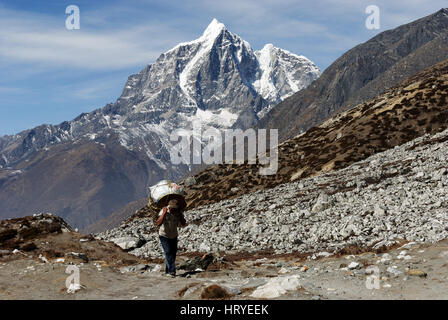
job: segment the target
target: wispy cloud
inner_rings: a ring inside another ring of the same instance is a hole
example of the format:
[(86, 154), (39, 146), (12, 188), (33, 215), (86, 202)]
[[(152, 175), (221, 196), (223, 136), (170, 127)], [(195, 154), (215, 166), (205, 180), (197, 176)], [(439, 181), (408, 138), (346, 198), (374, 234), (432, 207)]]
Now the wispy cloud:
[(25, 94), (29, 92), (27, 89), (19, 87), (6, 87), (0, 86), (0, 94)]
[(448, 0), (436, 0), (429, 2), (421, 0), (397, 1), (343, 0), (338, 1), (332, 0), (311, 1), (305, 0), (239, 0), (211, 1), (205, 0), (164, 2), (151, 0), (135, 0), (125, 3), (121, 3), (108, 6), (103, 3), (95, 9), (84, 10), (81, 5), (81, 30), (67, 31), (62, 16), (56, 17), (39, 13), (14, 10), (0, 6), (0, 61), (13, 61), (44, 65), (50, 67), (82, 68), (94, 70), (105, 69), (120, 69), (137, 65), (144, 65), (153, 61), (162, 53), (179, 42), (193, 39), (212, 17), (216, 17), (229, 26), (233, 32), (243, 35), (256, 47), (261, 47), (263, 43), (272, 42), (292, 48), (310, 47), (305, 51), (314, 52), (312, 46), (320, 47), (325, 46), (334, 52), (336, 47), (341, 48), (345, 43), (347, 51), (350, 45), (364, 41), (368, 35), (364, 27), (365, 7), (370, 4), (377, 4), (381, 8), (382, 30), (405, 23), (448, 4)]
[(95, 69), (120, 69), (131, 66), (144, 65), (156, 59), (159, 54), (178, 40), (182, 39), (177, 29), (171, 29), (168, 25), (152, 24), (138, 25), (126, 28), (108, 29), (97, 29), (83, 28), (70, 31), (65, 29), (65, 25), (58, 19), (40, 14), (26, 13), (0, 8), (0, 41), (2, 45), (0, 49), (0, 61), (42, 64), (51, 67), (59, 67)]
[[(227, 0), (223, 1), (205, 0), (95, 0), (77, 0), (69, 3), (78, 4), (81, 10), (81, 30), (65, 30), (65, 7), (58, 1), (0, 1), (0, 112), (9, 116), (0, 118), (0, 133), (11, 133), (45, 122), (59, 122), (70, 119), (80, 112), (90, 111), (116, 99), (121, 92), (124, 83), (129, 75), (138, 71), (178, 43), (193, 40), (199, 36), (213, 17), (226, 24), (230, 31), (241, 36), (251, 44), (254, 49), (260, 49), (267, 43), (307, 56), (323, 70), (347, 50), (383, 31), (428, 15), (443, 7), (448, 7), (448, 0), (313, 0)], [(381, 11), (381, 30), (367, 30), (364, 23), (366, 18), (365, 8), (369, 5), (377, 5)]]
[[(99, 82), (98, 79), (77, 82), (73, 82), (68, 84), (62, 85), (56, 88), (54, 94), (53, 99), (58, 99), (58, 97), (62, 97), (61, 101), (65, 101), (68, 99), (75, 99), (79, 101), (84, 101), (95, 100), (108, 97), (110, 92), (111, 88), (115, 88), (118, 86), (123, 86), (124, 82), (123, 79), (117, 79), (105, 76)], [(115, 92), (116, 96), (119, 96), (120, 92)]]

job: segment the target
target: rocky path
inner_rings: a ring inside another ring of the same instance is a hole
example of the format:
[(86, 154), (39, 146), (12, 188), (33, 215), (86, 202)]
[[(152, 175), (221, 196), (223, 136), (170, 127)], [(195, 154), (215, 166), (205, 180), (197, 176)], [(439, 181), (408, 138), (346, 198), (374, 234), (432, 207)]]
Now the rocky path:
[[(195, 299), (220, 297), (220, 290), (204, 290), (214, 284), (225, 291), (228, 299), (295, 299), (299, 300), (342, 299), (448, 299), (448, 240), (431, 245), (427, 244), (410, 243), (385, 253), (366, 252), (360, 255), (328, 256), (324, 253), (299, 259), (294, 256), (279, 258), (265, 258), (233, 261), (226, 267), (214, 271), (210, 270), (187, 275), (181, 270), (176, 278), (166, 277), (161, 271), (161, 265), (156, 264), (138, 265), (131, 267), (114, 268), (95, 263), (79, 264), (81, 290), (68, 294), (65, 282), (68, 276), (65, 272), (67, 265), (62, 263), (45, 263), (26, 258), (0, 263), (0, 299)], [(180, 256), (178, 264), (186, 261), (188, 257)]]

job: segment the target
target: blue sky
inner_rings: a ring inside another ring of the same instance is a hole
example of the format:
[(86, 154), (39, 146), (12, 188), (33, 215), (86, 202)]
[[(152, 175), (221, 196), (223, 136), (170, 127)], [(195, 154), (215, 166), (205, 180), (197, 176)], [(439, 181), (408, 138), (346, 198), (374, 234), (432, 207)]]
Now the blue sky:
[[(97, 1), (72, 0), (66, 1), (48, 0), (44, 1), (0, 0), (0, 135), (11, 134), (45, 123), (57, 124), (65, 120), (70, 120), (82, 112), (89, 112), (117, 99), (129, 75), (139, 72), (146, 64), (150, 64), (161, 54), (180, 42), (189, 41), (199, 37), (212, 19), (216, 18), (227, 26), (229, 30), (247, 40), (255, 50), (260, 49), (267, 43), (307, 56), (323, 70), (348, 49), (369, 39), (380, 32), (420, 18), (448, 6), (448, 0), (367, 1), (361, 0), (289, 0), (161, 1), (157, 0)], [(68, 5), (77, 5), (80, 9), (80, 30), (66, 30), (65, 25), (66, 15), (65, 10)], [(367, 15), (364, 10), (370, 5), (377, 5), (380, 9), (380, 30), (369, 30), (364, 26)]]

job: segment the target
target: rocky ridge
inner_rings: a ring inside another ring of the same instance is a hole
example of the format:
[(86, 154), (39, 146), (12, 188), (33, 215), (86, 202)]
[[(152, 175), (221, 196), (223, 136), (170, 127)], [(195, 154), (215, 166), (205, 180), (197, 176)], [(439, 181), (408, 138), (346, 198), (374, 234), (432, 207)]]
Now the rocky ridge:
[(281, 142), (303, 132), (342, 111), (375, 97), (379, 94), (420, 71), (448, 58), (448, 8), (443, 8), (435, 13), (396, 28), (382, 32), (368, 41), (350, 49), (329, 66), (313, 84), (289, 97), (270, 111), (268, 115), (257, 124), (260, 128), (278, 128)]
[(0, 221), (0, 262), (9, 262), (22, 259), (39, 262), (45, 264), (86, 264), (90, 262), (98, 266), (103, 265), (118, 267), (141, 262), (142, 260), (134, 256), (127, 253), (121, 248), (113, 243), (97, 240), (91, 235), (84, 235), (79, 233), (64, 221), (61, 217), (55, 216), (50, 213), (40, 213), (29, 216), (4, 220)]

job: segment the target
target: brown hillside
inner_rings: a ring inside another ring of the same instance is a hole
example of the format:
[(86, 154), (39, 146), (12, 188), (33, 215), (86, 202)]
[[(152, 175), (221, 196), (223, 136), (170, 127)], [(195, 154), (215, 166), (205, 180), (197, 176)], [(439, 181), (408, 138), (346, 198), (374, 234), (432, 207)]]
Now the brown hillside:
[[(307, 177), (331, 170), (342, 168), (371, 155), (407, 142), (426, 133), (435, 133), (448, 128), (448, 60), (445, 61), (423, 71), (373, 99), (339, 115), (316, 127), (312, 128), (305, 133), (283, 143), (279, 147), (279, 168), (277, 174), (270, 176), (262, 176), (258, 174), (259, 165), (216, 165), (206, 169), (195, 177), (197, 184), (189, 187), (187, 199), (190, 208), (234, 197), (247, 193)], [(240, 190), (231, 192), (236, 187)]]
[(256, 126), (260, 128), (278, 128), (280, 141), (284, 141), (297, 135), (347, 109), (374, 98), (383, 92), (425, 69), (448, 58), (448, 9), (441, 9), (435, 13), (391, 30), (382, 32), (366, 42), (358, 45), (345, 53), (327, 68), (318, 79), (305, 89), (301, 90), (283, 101), (272, 109)]

